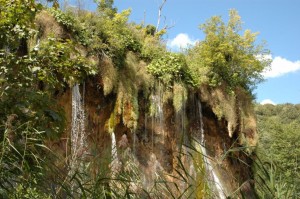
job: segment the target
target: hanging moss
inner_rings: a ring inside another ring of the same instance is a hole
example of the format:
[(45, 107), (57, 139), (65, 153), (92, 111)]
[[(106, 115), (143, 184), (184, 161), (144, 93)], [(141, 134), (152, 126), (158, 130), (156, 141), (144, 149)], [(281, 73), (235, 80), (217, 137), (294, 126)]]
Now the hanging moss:
[(158, 114), (159, 106), (163, 107), (164, 104), (168, 102), (169, 99), (172, 99), (172, 93), (166, 89), (163, 83), (159, 80), (155, 82), (154, 83), (151, 89), (151, 93), (149, 96), (149, 116), (154, 117), (158, 117), (159, 113)]
[(209, 87), (203, 86), (201, 88), (201, 99), (206, 102), (210, 105), (214, 113), (217, 117), (220, 120), (224, 118), (228, 123), (227, 127), (230, 138), (236, 130), (238, 126), (239, 122), (239, 110), (238, 106), (236, 102), (237, 97), (235, 93), (233, 92), (230, 93), (226, 92), (226, 87), (224, 84), (222, 87), (218, 87), (213, 89)]
[(180, 83), (175, 83), (173, 87), (173, 104), (174, 108), (177, 113), (181, 110), (182, 110), (183, 104), (186, 103), (187, 97), (187, 90), (184, 85), (183, 85)]
[(116, 111), (117, 106), (115, 106), (113, 111), (110, 115), (109, 119), (107, 120), (105, 125), (105, 129), (107, 129), (107, 132), (112, 133), (114, 132), (115, 128), (120, 122), (120, 117), (117, 113), (117, 109)]
[[(103, 80), (104, 88), (104, 94), (108, 94), (115, 88), (117, 96), (114, 111), (115, 116), (111, 115), (110, 122), (111, 124), (116, 118), (120, 118), (124, 125), (129, 129), (136, 130), (137, 126), (137, 122), (139, 115), (138, 94), (139, 90), (145, 91), (147, 94), (147, 90), (149, 90), (151, 82), (151, 76), (146, 73), (146, 66), (144, 62), (140, 61), (136, 55), (131, 52), (127, 54), (125, 64), (122, 68), (117, 70), (113, 68), (112, 63), (108, 61), (105, 69), (102, 70), (109, 74), (109, 78)], [(118, 83), (116, 78), (116, 77), (118, 77)], [(114, 74), (110, 73), (111, 70)], [(116, 124), (112, 125), (111, 126), (117, 125)]]
[[(125, 99), (123, 106), (123, 112), (122, 116), (124, 124), (129, 128), (135, 130), (136, 130), (137, 126), (138, 115), (139, 115), (138, 109), (137, 96), (130, 96), (130, 98)], [(129, 97), (128, 95), (127, 97)]]
[(102, 78), (103, 84), (103, 91), (105, 96), (111, 93), (116, 86), (118, 75), (117, 69), (114, 66), (110, 58), (106, 57), (104, 57), (100, 65), (100, 73)]
[(156, 106), (154, 105), (156, 105), (153, 99), (153, 98), (154, 97), (152, 93), (150, 96), (149, 102), (150, 100), (149, 105), (148, 113), (150, 117), (155, 117), (157, 111), (156, 110)]

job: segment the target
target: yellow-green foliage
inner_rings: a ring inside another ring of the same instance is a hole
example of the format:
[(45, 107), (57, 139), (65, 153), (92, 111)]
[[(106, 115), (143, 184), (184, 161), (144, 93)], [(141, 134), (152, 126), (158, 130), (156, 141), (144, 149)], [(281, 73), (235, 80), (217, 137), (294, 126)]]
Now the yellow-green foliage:
[(156, 78), (158, 79), (167, 86), (172, 84), (172, 82), (181, 80), (190, 83), (189, 73), (186, 62), (185, 57), (181, 54), (168, 52), (155, 59), (148, 65), (147, 70), (150, 73)]
[[(143, 61), (139, 60), (137, 56), (133, 52), (128, 52), (126, 58), (125, 65), (119, 69), (115, 69), (116, 75), (114, 75), (118, 77), (118, 82), (114, 81), (115, 85), (114, 84), (117, 97), (114, 110), (114, 115), (111, 115), (109, 124), (110, 124), (109, 128), (114, 129), (112, 128), (120, 122), (116, 122), (117, 118), (121, 118), (121, 120), (126, 127), (135, 130), (137, 127), (137, 122), (139, 114), (138, 99), (138, 93), (140, 89), (147, 93), (151, 85), (152, 79), (150, 75), (146, 73), (146, 65)], [(108, 67), (113, 67), (112, 65)]]
[(188, 50), (188, 54), (186, 57), (188, 68), (189, 66), (190, 73), (194, 82), (195, 86), (199, 87), (204, 84), (209, 84), (210, 79), (209, 76), (210, 68), (207, 66), (202, 58), (198, 48), (196, 46), (195, 48)]
[(203, 158), (203, 156), (201, 148), (200, 143), (193, 141), (192, 144), (194, 145), (195, 149), (195, 151), (192, 151), (193, 161), (193, 163), (195, 166), (197, 174), (195, 184), (196, 182), (196, 191), (195, 189), (196, 198), (210, 198), (211, 191), (209, 187), (209, 184), (207, 180), (208, 179), (207, 176), (206, 168)]
[(244, 146), (246, 147), (245, 151), (250, 154), (254, 151), (257, 145), (258, 141), (258, 135), (256, 129), (257, 129), (256, 120), (254, 113), (251, 113), (254, 115), (250, 115), (246, 116), (243, 114), (241, 123), (242, 121), (241, 133), (239, 139), (239, 143)]
[(252, 96), (247, 92), (241, 89), (240, 89), (236, 91), (237, 95), (238, 102), (237, 103), (239, 107), (240, 112), (241, 124), (241, 129), (240, 144), (247, 147), (246, 150), (248, 153), (252, 153), (256, 146), (258, 141), (257, 127), (255, 114), (253, 100)]
[(109, 118), (106, 122), (105, 125), (105, 129), (107, 129), (107, 132), (110, 133), (114, 132), (115, 128), (119, 123), (120, 125), (120, 121), (121, 119), (117, 109), (119, 107), (116, 102), (116, 104), (113, 111), (111, 113)]
[[(30, 187), (26, 187), (26, 188), (23, 187), (19, 184), (16, 188), (16, 190), (12, 193), (10, 193), (9, 198), (21, 198), (26, 199), (37, 198), (50, 199), (51, 197), (49, 193), (49, 195), (41, 191), (34, 187), (35, 188)], [(35, 179), (32, 183), (36, 185), (37, 183)]]
[(35, 19), (36, 28), (39, 30), (38, 35), (39, 39), (43, 40), (47, 38), (50, 35), (52, 35), (58, 38), (62, 38), (64, 34), (64, 30), (63, 29), (55, 19), (48, 11), (44, 10), (37, 14), (37, 15)]
[(170, 88), (165, 88), (163, 92), (162, 100), (163, 104), (166, 104), (170, 101), (168, 100), (173, 100), (173, 94), (174, 96), (172, 89)]
[[(250, 154), (253, 150), (257, 143), (258, 137), (256, 129), (256, 121), (254, 112), (253, 101), (252, 103), (253, 98), (249, 92), (242, 89), (238, 89), (234, 92), (226, 92), (226, 88), (224, 85), (221, 87), (213, 88), (213, 89), (207, 86), (201, 86), (201, 96), (202, 100), (206, 102), (211, 106), (213, 111), (216, 116), (220, 119), (224, 118), (228, 122), (227, 127), (230, 138), (236, 130), (240, 130), (239, 139), (239, 143), (242, 145), (247, 147), (246, 150)], [(236, 128), (239, 126), (239, 129)]]
[(133, 72), (132, 79), (133, 79), (138, 90), (142, 90), (144, 94), (144, 96), (148, 96), (149, 92), (150, 92), (149, 89), (153, 84), (154, 83), (154, 79), (151, 75), (147, 73), (147, 65), (144, 61), (139, 59), (134, 53), (130, 52), (127, 55), (126, 62), (128, 69), (130, 69), (131, 72)]
[(137, 36), (135, 31), (132, 31), (132, 27), (129, 26), (127, 22), (131, 11), (129, 10), (125, 10), (120, 13), (115, 13), (112, 18), (99, 17), (99, 21), (94, 22), (96, 23), (97, 30), (101, 36), (103, 43), (105, 43), (103, 50), (108, 56), (112, 58), (115, 66), (119, 68), (123, 67), (125, 63), (126, 53), (129, 51), (139, 52), (141, 48), (141, 43), (140, 45), (139, 37)]
[(228, 131), (230, 138), (236, 129), (238, 120), (238, 116), (236, 100), (236, 96), (234, 92), (230, 93), (226, 92), (226, 87), (221, 87), (215, 88), (213, 89), (202, 85), (201, 90), (201, 94), (202, 100), (206, 102), (211, 106), (214, 113), (218, 118), (218, 119), (225, 118), (228, 122)]
[(63, 83), (60, 81), (66, 82), (70, 85), (72, 85), (76, 82), (79, 82), (88, 75), (94, 75), (98, 72), (96, 67), (96, 63), (92, 59), (88, 59), (84, 54), (81, 49), (77, 47), (75, 42), (71, 40), (63, 40), (56, 38), (50, 38), (49, 36), (48, 40), (41, 42), (39, 48), (34, 49), (31, 53), (31, 58), (35, 60), (36, 63), (32, 64), (33, 65), (32, 72), (36, 72), (37, 76), (41, 81), (48, 82), (50, 86), (58, 85)]
[(19, 42), (23, 39), (28, 39), (35, 33), (33, 21), (37, 13), (41, 8), (40, 4), (36, 4), (34, 0), (16, 0), (12, 1), (4, 0), (0, 0), (0, 50), (5, 47), (11, 50), (19, 48)]
[(162, 44), (159, 37), (150, 35), (146, 35), (144, 39), (141, 52), (142, 52), (142, 57), (147, 60), (152, 60), (156, 58), (161, 56), (166, 53), (166, 49), (164, 45), (162, 45)]
[(129, 128), (132, 129), (136, 129), (137, 125), (138, 113), (137, 89), (131, 84), (130, 80), (124, 79), (126, 77), (122, 76), (121, 76), (119, 85), (117, 93), (117, 99), (116, 104), (118, 113), (121, 117), (124, 125)]
[(178, 113), (181, 109), (182, 111), (182, 108), (187, 99), (187, 91), (185, 86), (180, 83), (175, 83), (173, 87), (173, 105), (175, 109), (175, 111)]
[(150, 98), (149, 102), (150, 100), (149, 110), (148, 110), (150, 118), (151, 117), (155, 117), (157, 114), (156, 105), (153, 98), (155, 96), (152, 94), (151, 93)]
[[(270, 60), (266, 59), (264, 60), (260, 60), (256, 57), (265, 55), (269, 53), (264, 47), (263, 45), (256, 45), (255, 40), (258, 33), (253, 33), (249, 30), (244, 31), (244, 35), (240, 35), (242, 21), (236, 10), (231, 10), (229, 14), (230, 16), (228, 23), (226, 25), (219, 16), (215, 16), (210, 19), (204, 24), (200, 26), (200, 27), (206, 35), (205, 39), (197, 44), (194, 48), (190, 50), (189, 56), (190, 68), (195, 79), (194, 81), (198, 83), (207, 82), (212, 86), (218, 86), (224, 83), (231, 89), (235, 89), (237, 87), (241, 87), (245, 89), (250, 90), (257, 82), (261, 81), (262, 77), (261, 72), (270, 65)], [(209, 79), (205, 79), (206, 75)]]
[(103, 84), (103, 91), (105, 96), (111, 93), (116, 85), (116, 84), (118, 77), (118, 72), (116, 68), (114, 66), (110, 58), (106, 57), (104, 57), (101, 62), (100, 67), (100, 73), (102, 78)]

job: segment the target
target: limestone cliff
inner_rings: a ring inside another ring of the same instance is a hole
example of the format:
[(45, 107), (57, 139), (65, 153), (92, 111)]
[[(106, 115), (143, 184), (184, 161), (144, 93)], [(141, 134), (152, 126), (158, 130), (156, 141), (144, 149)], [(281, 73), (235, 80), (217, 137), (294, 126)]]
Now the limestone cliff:
[[(143, 181), (141, 185), (143, 189), (150, 189), (157, 179), (155, 174), (161, 173), (168, 182), (173, 182), (186, 188), (190, 184), (194, 186), (209, 182), (210, 176), (198, 174), (203, 172), (203, 165), (197, 168), (196, 156), (203, 153), (199, 148), (195, 148), (195, 142), (201, 144), (201, 138), (205, 142), (208, 157), (216, 174), (219, 178), (224, 195), (228, 196), (240, 189), (245, 194), (251, 195), (252, 189), (251, 157), (249, 159), (251, 148), (243, 149), (242, 140), (248, 140), (252, 143), (256, 133), (254, 128), (246, 129), (240, 121), (253, 117), (252, 113), (247, 112), (248, 115), (237, 119), (234, 132), (230, 137), (228, 128), (230, 121), (225, 117), (218, 118), (214, 110), (217, 105), (208, 100), (214, 98), (214, 90), (210, 96), (203, 97), (205, 91), (189, 91), (186, 101), (180, 111), (176, 112), (170, 99), (160, 105), (163, 107), (155, 107), (162, 109), (160, 115), (151, 115), (149, 110), (151, 106), (160, 106), (159, 102), (150, 99), (164, 97), (164, 92), (160, 96), (152, 93), (145, 97), (142, 89), (137, 96), (138, 114), (136, 129), (130, 128), (123, 121), (124, 116), (115, 112), (117, 101), (117, 94), (113, 93), (104, 96), (103, 84), (97, 84), (102, 81), (101, 77), (88, 77), (80, 87), (81, 92), (85, 90), (84, 99), (85, 121), (87, 141), (84, 152), (91, 155), (94, 151), (98, 151), (97, 161), (101, 164), (105, 163), (108, 169), (110, 163), (112, 143), (111, 132), (116, 135), (117, 148), (120, 158), (128, 146), (136, 159), (136, 164), (142, 175)], [(71, 90), (67, 90), (58, 97), (60, 104), (64, 108), (67, 120), (67, 124), (71, 124), (72, 117)], [(65, 147), (69, 144), (66, 139), (71, 137), (71, 125), (67, 126), (64, 136), (58, 142), (61, 153), (65, 153)], [(170, 186), (173, 194), (179, 196), (184, 189), (177, 191), (174, 185)], [(235, 103), (231, 109), (235, 110), (245, 111)], [(204, 139), (201, 136), (201, 119), (203, 120)], [(130, 114), (130, 109), (124, 109), (122, 114)], [(229, 106), (225, 100), (223, 105)], [(184, 175), (188, 179), (183, 181)], [(89, 160), (96, 164), (94, 159)], [(199, 111), (204, 116), (201, 118)], [(202, 109), (198, 106), (202, 103)], [(129, 107), (133, 104), (125, 104)], [(109, 127), (109, 121), (113, 126)], [(157, 86), (151, 89), (158, 89)], [(212, 198), (217, 197), (212, 194)]]
[[(135, 180), (128, 182), (128, 189), (144, 198), (169, 198), (173, 197), (212, 198), (239, 197), (241, 193), (248, 198), (252, 197), (253, 188), (251, 168), (251, 153), (256, 144), (257, 136), (255, 119), (249, 94), (241, 90), (231, 93), (226, 91), (226, 86), (213, 88), (203, 84), (199, 89), (192, 88), (184, 83), (175, 83), (170, 86), (153, 77), (146, 71), (147, 61), (142, 60), (134, 53), (129, 51), (121, 68), (115, 67), (112, 60), (105, 53), (100, 56), (90, 58), (98, 65), (99, 71), (97, 75), (87, 77), (81, 81), (79, 88), (84, 115), (83, 119), (85, 142), (81, 148), (72, 149), (78, 142), (72, 142), (73, 130), (74, 111), (72, 107), (73, 82), (64, 90), (57, 91), (56, 99), (64, 110), (67, 125), (63, 135), (57, 140), (48, 141), (49, 148), (64, 158), (76, 151), (77, 166), (82, 164), (89, 165), (85, 171), (94, 179), (104, 170), (109, 177), (115, 176), (127, 170), (128, 160), (133, 164), (129, 167), (137, 172)], [(37, 18), (37, 24), (45, 31), (41, 33), (40, 39), (46, 38), (46, 35), (53, 34), (57, 38), (73, 38), (44, 11)], [(77, 47), (87, 57), (87, 48), (79, 45)], [(70, 158), (66, 158), (69, 164), (75, 164)], [(119, 184), (113, 185), (108, 186), (120, 188)], [(44, 18), (51, 22), (44, 22)], [(56, 162), (58, 166), (62, 163)]]

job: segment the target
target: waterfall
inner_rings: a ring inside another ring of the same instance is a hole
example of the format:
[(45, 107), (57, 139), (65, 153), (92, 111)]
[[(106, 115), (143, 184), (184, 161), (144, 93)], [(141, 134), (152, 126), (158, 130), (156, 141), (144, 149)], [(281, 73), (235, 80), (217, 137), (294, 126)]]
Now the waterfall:
[(152, 143), (151, 148), (153, 153), (154, 147), (154, 118), (152, 115), (151, 120), (151, 137)]
[(188, 138), (186, 134), (185, 124), (186, 112), (186, 108), (185, 95), (183, 91), (182, 94), (182, 104), (183, 102), (180, 115), (181, 119), (180, 124), (181, 122), (181, 128), (183, 143), (184, 145), (188, 145)]
[(113, 177), (116, 173), (117, 173), (119, 169), (119, 165), (120, 163), (118, 157), (117, 148), (117, 144), (115, 134), (113, 131), (111, 134), (111, 142), (112, 140), (111, 149), (111, 154), (112, 158), (111, 165), (111, 171)]
[[(157, 134), (161, 134), (162, 138), (162, 142), (164, 143), (165, 134), (164, 129), (164, 122), (163, 103), (163, 86), (159, 80), (158, 83), (157, 90), (155, 89), (151, 94), (151, 114), (152, 132), (152, 149), (155, 142), (154, 139), (154, 128)], [(156, 125), (158, 126), (153, 126)]]
[(71, 158), (70, 162), (71, 172), (74, 172), (74, 168), (75, 169), (79, 167), (78, 162), (79, 157), (83, 158), (86, 152), (85, 149), (86, 138), (85, 131), (85, 123), (84, 102), (84, 91), (83, 89), (83, 94), (82, 98), (80, 94), (79, 85), (75, 84), (72, 89), (72, 114), (71, 133), (71, 137), (70, 135), (71, 143)]
[(162, 86), (160, 80), (158, 83), (158, 92), (156, 97), (157, 97), (156, 101), (157, 109), (157, 118), (159, 126), (159, 130), (161, 134), (162, 132), (163, 140), (163, 144), (164, 142), (164, 136), (165, 138), (164, 128), (163, 105), (163, 91)]
[(226, 199), (226, 197), (223, 190), (221, 182), (212, 166), (212, 162), (211, 161), (208, 157), (207, 151), (205, 145), (205, 140), (203, 119), (201, 102), (199, 100), (198, 103), (198, 108), (200, 120), (200, 146), (203, 156), (205, 167), (209, 175), (213, 182), (212, 186), (216, 187), (215, 188), (215, 192), (216, 190), (219, 197), (219, 199)]

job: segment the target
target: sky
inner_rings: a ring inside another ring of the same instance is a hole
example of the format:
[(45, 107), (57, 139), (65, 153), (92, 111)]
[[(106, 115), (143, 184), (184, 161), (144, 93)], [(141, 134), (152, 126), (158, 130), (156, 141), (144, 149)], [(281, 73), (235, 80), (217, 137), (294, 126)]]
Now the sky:
[[(275, 104), (288, 103), (300, 103), (300, 28), (299, 24), (300, 18), (300, 0), (167, 0), (162, 10), (162, 15), (160, 29), (166, 26), (171, 28), (169, 28), (165, 38), (168, 48), (175, 51), (182, 47), (186, 47), (188, 43), (192, 45), (197, 41), (203, 40), (205, 36), (199, 28), (199, 25), (204, 23), (211, 17), (216, 15), (221, 16), (224, 21), (228, 21), (228, 14), (230, 9), (236, 9), (241, 17), (244, 29), (249, 29), (253, 32), (259, 32), (257, 39), (258, 43), (266, 41), (266, 48), (271, 51), (272, 62), (270, 71), (263, 73), (265, 81), (257, 86), (257, 88), (254, 92), (258, 103), (271, 103)], [(163, 0), (115, 0), (114, 2), (119, 11), (126, 9), (131, 8), (132, 12), (129, 21), (139, 23), (145, 21), (145, 24), (152, 24), (156, 26), (158, 17), (158, 9)], [(95, 10), (95, 5), (92, 0), (82, 0), (85, 9)]]

